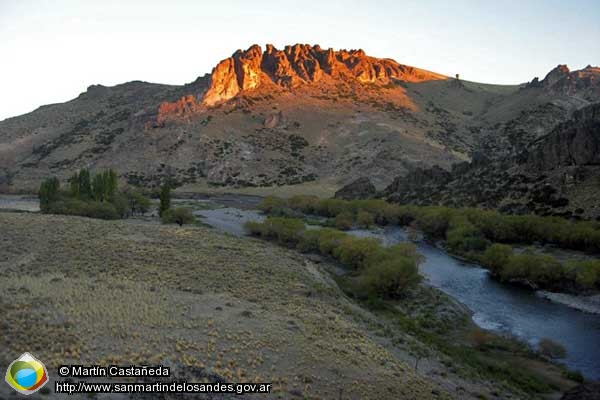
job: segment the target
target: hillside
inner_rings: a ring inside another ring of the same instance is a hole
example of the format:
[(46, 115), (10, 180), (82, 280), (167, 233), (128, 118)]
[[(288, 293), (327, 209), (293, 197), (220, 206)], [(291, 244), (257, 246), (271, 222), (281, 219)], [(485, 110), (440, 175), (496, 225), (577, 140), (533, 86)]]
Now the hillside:
[(481, 157), (472, 163), (456, 164), (450, 172), (437, 167), (429, 169), (417, 169), (404, 176), (399, 177), (380, 194), (384, 197), (401, 203), (450, 205), (459, 207), (480, 206), (516, 213), (529, 213), (591, 219), (600, 219), (600, 111), (600, 102), (574, 112), (572, 118), (556, 126), (551, 132), (532, 141), (516, 155), (496, 159)]
[[(34, 350), (50, 372), (63, 364), (102, 365), (164, 365), (173, 369), (170, 379), (192, 382), (273, 382), (273, 394), (259, 398), (364, 399), (474, 399), (478, 398), (527, 399), (554, 395), (575, 385), (562, 377), (562, 369), (533, 356), (516, 345), (494, 339), (504, 346), (479, 352), (471, 343), (471, 329), (465, 309), (435, 290), (424, 285), (421, 295), (404, 299), (397, 308), (441, 335), (454, 337), (462, 353), (447, 355), (430, 340), (435, 334), (420, 335), (357, 304), (343, 293), (330, 273), (340, 268), (326, 260), (312, 261), (308, 256), (261, 241), (223, 234), (207, 228), (161, 225), (147, 219), (109, 221), (67, 216), (0, 212), (0, 253), (6, 255), (0, 262), (0, 304), (5, 305), (0, 343), (0, 373), (23, 348)], [(137, 395), (113, 394), (109, 398), (192, 398), (196, 399), (253, 398), (257, 396), (141, 394)], [(511, 366), (517, 364), (524, 379), (506, 380)], [(13, 398), (9, 385), (0, 385), (0, 398)], [(65, 398), (52, 392), (42, 393), (44, 398)], [(489, 366), (485, 375), (476, 369), (482, 365)], [(22, 335), (22, 331), (42, 333), (36, 336)], [(89, 394), (74, 394), (73, 398), (90, 398)], [(419, 368), (414, 368), (415, 357), (420, 357)], [(477, 358), (459, 356), (476, 352)]]
[(42, 107), (31, 113), (0, 122), (0, 191), (34, 191), (42, 178), (52, 174), (64, 180), (77, 168), (115, 168), (128, 184), (153, 187), (168, 179), (178, 186), (198, 184), (215, 187), (265, 186), (327, 181), (339, 186), (361, 176), (369, 177), (381, 189), (412, 169), (438, 166), (449, 171), (452, 164), (471, 159), (474, 153), (483, 152), (491, 157), (514, 154), (514, 149), (549, 132), (556, 123), (566, 120), (574, 110), (600, 99), (599, 69), (590, 67), (573, 73), (561, 65), (541, 81), (535, 79), (527, 85), (499, 86), (463, 81), (398, 63), (394, 60), (369, 57), (361, 50), (340, 51), (305, 45), (287, 46), (281, 51), (268, 44), (265, 50), (255, 45), (244, 51), (239, 50), (216, 66), (211, 73), (185, 86), (160, 85), (143, 82), (132, 82), (110, 87), (95, 85), (72, 101)]

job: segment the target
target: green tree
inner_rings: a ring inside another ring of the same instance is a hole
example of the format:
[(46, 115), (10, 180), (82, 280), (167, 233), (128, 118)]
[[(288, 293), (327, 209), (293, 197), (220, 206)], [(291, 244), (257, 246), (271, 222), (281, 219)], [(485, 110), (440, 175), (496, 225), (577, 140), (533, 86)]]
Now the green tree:
[(49, 211), (51, 204), (55, 202), (59, 199), (60, 183), (57, 177), (53, 177), (44, 180), (41, 184), (38, 194), (40, 202), (40, 207), (41, 211), (45, 213)]
[(94, 175), (92, 179), (92, 188), (93, 198), (95, 201), (102, 202), (106, 200), (105, 195), (106, 191), (105, 186), (104, 174), (100, 173)]
[(159, 209), (159, 214), (162, 218), (163, 213), (170, 209), (171, 204), (171, 200), (170, 187), (168, 184), (164, 184), (161, 188), (159, 195), (160, 202)]
[(69, 192), (70, 196), (76, 199), (80, 199), (80, 188), (79, 175), (76, 171), (69, 179), (70, 190)]
[(127, 196), (132, 215), (135, 215), (137, 213), (144, 215), (150, 208), (151, 203), (149, 199), (138, 192), (132, 192), (127, 194)]
[(92, 193), (91, 180), (89, 170), (83, 168), (79, 173), (79, 197), (84, 200), (88, 200), (92, 198)]

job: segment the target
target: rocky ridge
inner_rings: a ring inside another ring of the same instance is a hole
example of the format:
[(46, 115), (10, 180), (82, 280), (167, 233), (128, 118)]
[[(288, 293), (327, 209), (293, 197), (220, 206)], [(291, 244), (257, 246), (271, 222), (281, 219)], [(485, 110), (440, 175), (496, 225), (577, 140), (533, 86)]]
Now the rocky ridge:
[(516, 156), (498, 160), (490, 160), (482, 155), (471, 162), (455, 164), (449, 172), (435, 166), (428, 169), (414, 169), (405, 176), (396, 178), (380, 195), (393, 201), (406, 203), (459, 206), (481, 206), (516, 213), (533, 212), (539, 214), (579, 218), (600, 219), (600, 178), (600, 102), (575, 112), (570, 120), (556, 126), (551, 133), (540, 138)]

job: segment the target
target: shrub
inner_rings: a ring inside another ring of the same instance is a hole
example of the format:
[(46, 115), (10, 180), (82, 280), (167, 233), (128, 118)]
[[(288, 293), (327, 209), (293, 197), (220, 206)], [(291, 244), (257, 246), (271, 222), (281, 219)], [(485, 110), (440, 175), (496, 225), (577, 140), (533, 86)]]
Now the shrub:
[(351, 213), (347, 212), (342, 212), (335, 217), (334, 221), (334, 225), (337, 229), (344, 230), (348, 230), (352, 228), (354, 221), (353, 215)]
[(560, 358), (564, 358), (566, 355), (566, 350), (563, 345), (548, 338), (544, 338), (540, 340), (538, 345), (540, 354), (546, 357), (554, 359)]
[(288, 199), (287, 204), (288, 207), (306, 214), (315, 214), (318, 208), (320, 200), (317, 196), (307, 195), (298, 195), (292, 197)]
[(300, 239), (300, 234), (305, 228), (304, 222), (298, 219), (275, 217), (268, 217), (264, 223), (267, 235), (267, 237), (276, 239), (279, 242), (283, 244), (296, 244)]
[(334, 229), (328, 228), (324, 228), (319, 230), (319, 239), (318, 237), (319, 252), (324, 255), (332, 255), (333, 250), (338, 247), (341, 242), (346, 236), (344, 233)]
[(378, 296), (392, 298), (401, 296), (409, 286), (415, 284), (421, 279), (418, 273), (417, 262), (409, 257), (397, 257), (395, 258), (387, 258), (376, 263), (370, 264), (364, 272), (360, 279), (362, 288), (367, 296)]
[(121, 218), (127, 218), (130, 214), (130, 204), (127, 196), (121, 193), (117, 193), (112, 195), (110, 199), (110, 203), (114, 206), (117, 213)]
[(508, 262), (513, 255), (513, 251), (511, 246), (496, 243), (487, 248), (481, 259), (481, 263), (486, 267), (490, 269), (493, 273), (498, 274), (504, 267)]
[(450, 249), (455, 252), (464, 254), (473, 251), (483, 251), (487, 246), (487, 242), (481, 235), (478, 229), (472, 224), (468, 220), (465, 216), (455, 216), (450, 220), (448, 229), (446, 235), (447, 244)]
[(324, 199), (319, 202), (316, 210), (317, 214), (327, 217), (334, 217), (341, 213), (350, 209), (348, 202), (343, 200), (337, 199)]
[(89, 202), (85, 202), (85, 216), (92, 218), (105, 219), (109, 220), (114, 219), (119, 219), (120, 216), (113, 204), (105, 202), (100, 202), (93, 201)]
[(244, 228), (246, 232), (254, 236), (265, 236), (264, 233), (264, 229), (265, 225), (263, 223), (256, 221), (248, 221), (244, 224)]
[(451, 212), (448, 208), (442, 207), (425, 207), (417, 212), (416, 218), (418, 225), (423, 232), (433, 237), (444, 237), (449, 225), (449, 223), (451, 216)]
[(321, 229), (309, 229), (311, 230), (306, 230), (301, 233), (299, 241), (297, 245), (298, 250), (305, 253), (310, 252), (319, 252), (319, 241), (321, 234)]
[(357, 225), (362, 228), (368, 229), (372, 227), (375, 223), (375, 220), (374, 215), (366, 211), (359, 211), (357, 214), (356, 219)]
[(50, 213), (68, 215), (84, 216), (86, 217), (111, 220), (112, 219), (118, 219), (120, 216), (113, 204), (104, 202), (84, 201), (77, 199), (69, 198), (64, 200), (58, 201), (52, 204), (49, 210)]
[(542, 287), (560, 287), (563, 274), (563, 270), (561, 264), (553, 257), (548, 255), (536, 254), (526, 252), (521, 254), (516, 254), (509, 258), (508, 262), (501, 270), (500, 275), (503, 280), (519, 279), (523, 279)]
[(185, 224), (190, 224), (195, 222), (195, 218), (193, 214), (191, 209), (186, 207), (178, 207), (170, 209), (163, 211), (161, 218), (163, 223), (176, 223), (181, 226)]
[(358, 238), (346, 235), (332, 251), (332, 255), (343, 264), (355, 269), (362, 269), (366, 267), (367, 262), (381, 247), (379, 240), (372, 238)]
[(600, 260), (587, 260), (583, 261), (569, 261), (566, 265), (565, 269), (567, 274), (571, 281), (573, 281), (578, 288), (584, 290), (590, 290), (600, 286)]
[(267, 196), (258, 204), (258, 209), (269, 215), (273, 210), (278, 208), (282, 208), (286, 206), (285, 200), (274, 196)]

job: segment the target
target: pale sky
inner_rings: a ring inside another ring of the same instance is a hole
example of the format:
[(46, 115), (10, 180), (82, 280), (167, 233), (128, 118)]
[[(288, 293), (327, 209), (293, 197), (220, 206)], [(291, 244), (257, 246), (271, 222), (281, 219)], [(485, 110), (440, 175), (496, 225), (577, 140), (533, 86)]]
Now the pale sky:
[(409, 1), (393, 0), (301, 1), (221, 0), (217, 1), (87, 0), (74, 1), (62, 0), (0, 0), (0, 120), (31, 111), (41, 105), (71, 100), (93, 84), (113, 85), (133, 80), (173, 84), (183, 84), (209, 72), (218, 61), (229, 56), (238, 48), (247, 48), (252, 44), (273, 43), (277, 48), (296, 43), (320, 44), (324, 48), (363, 48), (368, 55), (392, 58), (399, 62), (452, 76), (460, 72), (462, 79), (491, 83), (521, 83), (544, 75), (557, 64), (568, 64), (571, 69), (600, 64), (600, 0), (497, 0)]

